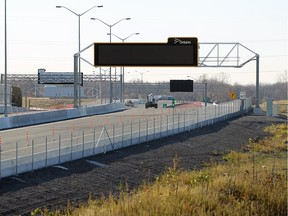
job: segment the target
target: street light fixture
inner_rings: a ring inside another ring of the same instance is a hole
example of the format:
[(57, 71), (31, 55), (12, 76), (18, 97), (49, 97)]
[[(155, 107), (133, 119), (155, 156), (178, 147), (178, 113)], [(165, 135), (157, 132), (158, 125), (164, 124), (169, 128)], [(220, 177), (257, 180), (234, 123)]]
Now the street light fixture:
[[(111, 30), (112, 32), (112, 27), (121, 22), (122, 21), (126, 20), (130, 20), (132, 18), (125, 18), (121, 19), (113, 24), (109, 24), (100, 19), (96, 18), (91, 18), (91, 20), (97, 20), (101, 22), (105, 25), (109, 27), (110, 42), (111, 44), (111, 38), (112, 34)], [(113, 95), (112, 88), (112, 81), (111, 68), (110, 66), (109, 75), (109, 77), (110, 81), (109, 79), (110, 84), (109, 82), (110, 88), (110, 105), (112, 102), (112, 93)]]
[[(115, 36), (117, 38), (123, 42), (124, 43), (126, 39), (127, 39), (134, 35), (138, 35), (141, 33), (133, 33), (128, 36), (124, 38), (122, 38), (112, 33), (111, 35)], [(110, 35), (110, 33), (107, 33), (107, 35)]]
[(141, 74), (141, 82), (143, 85), (143, 74), (148, 73), (150, 71), (143, 72), (135, 71)]
[[(122, 74), (121, 92), (121, 102), (124, 102), (124, 83), (125, 85), (124, 78), (124, 67), (120, 67), (122, 68), (122, 71), (119, 72)], [(122, 43), (126, 42), (124, 41), (126, 40), (132, 36), (134, 35), (138, 35), (141, 33), (133, 33), (128, 36), (124, 38), (122, 38), (114, 34), (111, 34), (123, 42)], [(107, 33), (107, 35), (110, 35), (110, 33)]]
[[(203, 82), (196, 82), (193, 84), (204, 84), (204, 96), (203, 98), (205, 101), (204, 100), (205, 104), (205, 108), (207, 105), (207, 82), (204, 80)], [(186, 76), (188, 77), (196, 80), (197, 81), (197, 79), (196, 79), (191, 76)]]
[[(81, 39), (80, 32), (80, 20), (81, 16), (85, 14), (91, 10), (97, 7), (97, 8), (101, 8), (104, 6), (100, 5), (98, 6), (94, 6), (90, 8), (82, 13), (78, 14), (65, 6), (56, 6), (56, 8), (63, 8), (69, 11), (75, 15), (78, 16), (78, 45), (79, 57), (78, 76), (79, 98), (79, 106), (81, 106), (81, 87), (80, 83), (81, 77), (81, 68), (80, 64), (81, 58), (80, 59), (81, 44), (80, 37)], [(78, 96), (77, 91), (77, 87), (76, 89), (75, 87), (76, 91), (74, 89), (74, 98)], [(78, 105), (74, 103), (74, 108), (77, 108), (78, 106)], [(74, 83), (74, 85), (77, 85), (77, 83)]]

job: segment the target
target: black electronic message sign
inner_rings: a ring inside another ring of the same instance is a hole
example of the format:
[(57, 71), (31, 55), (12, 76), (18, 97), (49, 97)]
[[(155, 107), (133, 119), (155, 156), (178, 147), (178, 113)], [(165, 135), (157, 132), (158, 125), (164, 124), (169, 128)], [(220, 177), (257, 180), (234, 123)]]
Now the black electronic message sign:
[(174, 66), (185, 66), (187, 67), (198, 66), (198, 38), (168, 38), (168, 43), (94, 43), (94, 66), (150, 66), (148, 67), (159, 66), (167, 67)]
[(170, 92), (193, 92), (193, 80), (170, 80)]
[[(74, 84), (74, 72), (52, 72), (38, 71), (38, 84)], [(80, 83), (81, 86), (83, 86), (83, 72), (81, 72)], [(77, 76), (77, 81), (78, 79), (78, 74)]]

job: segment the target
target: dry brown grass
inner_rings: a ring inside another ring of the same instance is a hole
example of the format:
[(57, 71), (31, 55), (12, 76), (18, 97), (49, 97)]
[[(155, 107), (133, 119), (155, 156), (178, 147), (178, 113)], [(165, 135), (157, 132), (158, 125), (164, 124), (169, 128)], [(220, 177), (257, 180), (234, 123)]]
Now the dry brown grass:
[[(277, 104), (278, 108), (278, 114), (284, 116), (288, 117), (288, 100), (279, 100), (277, 101), (273, 101), (273, 104)], [(263, 111), (266, 111), (266, 102), (265, 102), (260, 105), (260, 106)]]
[(234, 215), (257, 215), (261, 216), (280, 215), (287, 215), (287, 124), (273, 125), (264, 129), (272, 135), (256, 143), (251, 140), (243, 152), (232, 152), (224, 156), (225, 163), (217, 164), (212, 161), (210, 165), (201, 170), (187, 171), (179, 171), (178, 166), (179, 161), (176, 157), (174, 160), (174, 166), (168, 169), (162, 176), (156, 177), (154, 184), (148, 184), (144, 182), (140, 188), (130, 191), (128, 184), (119, 186), (120, 194), (118, 198), (111, 195), (109, 197), (96, 200), (90, 199), (88, 203), (72, 211), (69, 207), (64, 213), (36, 210), (32, 213), (39, 213), (43, 215), (81, 215), (85, 216), (106, 215), (116, 216), (121, 215), (162, 215)]
[(179, 171), (177, 167), (178, 162), (175, 158), (173, 167), (168, 169), (165, 174), (155, 179), (155, 183), (151, 185), (143, 183), (142, 187), (132, 192), (122, 190), (119, 198), (111, 196), (106, 200), (90, 200), (89, 204), (73, 211), (72, 215), (262, 215), (287, 215), (287, 160), (286, 156), (287, 150), (287, 125), (274, 125), (265, 129), (273, 136), (256, 143), (251, 142), (248, 146), (249, 153), (232, 152), (223, 158), (227, 161), (225, 164), (212, 164), (208, 167), (200, 171), (184, 172)]
[[(27, 98), (27, 104), (28, 107), (38, 108), (51, 110), (52, 109), (59, 109), (72, 108), (74, 103), (73, 99), (67, 98), (66, 99), (64, 98), (59, 99), (55, 98), (33, 98), (29, 97), (31, 98)], [(81, 104), (82, 106), (89, 105), (87, 106), (91, 105), (100, 104), (100, 100), (92, 99), (82, 99), (81, 102)], [(23, 99), (24, 102), (26, 99), (24, 98)]]

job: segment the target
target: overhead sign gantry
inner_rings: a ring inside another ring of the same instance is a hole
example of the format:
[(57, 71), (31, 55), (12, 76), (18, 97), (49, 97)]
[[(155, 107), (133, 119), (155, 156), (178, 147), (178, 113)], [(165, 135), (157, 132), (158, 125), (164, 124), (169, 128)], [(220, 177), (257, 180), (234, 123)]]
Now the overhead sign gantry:
[(198, 39), (194, 37), (189, 38), (168, 38), (167, 43), (94, 43), (94, 66), (98, 67), (103, 66), (125, 66), (125, 67), (129, 66), (136, 67), (134, 66), (165, 67), (194, 67), (198, 66)]
[[(260, 114), (261, 110), (259, 107), (259, 62), (260, 56), (256, 53), (239, 43), (198, 43), (198, 39), (195, 37), (173, 37), (169, 38), (167, 43), (94, 43), (74, 55), (74, 108), (78, 107), (77, 100), (78, 95), (77, 90), (77, 82), (78, 60), (79, 58), (96, 67), (101, 66), (126, 66), (173, 67), (223, 67), (240, 68), (254, 60), (256, 61), (256, 107), (255, 112)], [(80, 56), (80, 54), (94, 45), (94, 65)], [(201, 57), (198, 56), (198, 50), (201, 51)], [(110, 92), (110, 97), (112, 96)]]

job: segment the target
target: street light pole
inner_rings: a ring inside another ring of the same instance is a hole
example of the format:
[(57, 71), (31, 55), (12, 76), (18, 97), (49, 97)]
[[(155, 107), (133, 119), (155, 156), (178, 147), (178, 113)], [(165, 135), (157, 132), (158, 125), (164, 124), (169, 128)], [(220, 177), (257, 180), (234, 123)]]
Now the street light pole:
[[(102, 5), (98, 6), (94, 6), (80, 14), (78, 14), (70, 9), (64, 6), (56, 6), (56, 8), (63, 8), (69, 11), (78, 17), (78, 53), (79, 51), (78, 59), (78, 95), (74, 88), (74, 98), (78, 96), (79, 101), (78, 103), (80, 107), (81, 105), (81, 83), (80, 85), (81, 77), (81, 63), (80, 65), (81, 60), (80, 56), (81, 46), (81, 37), (80, 24), (81, 24), (80, 20), (81, 16), (85, 14), (96, 7), (100, 8), (104, 7)], [(79, 106), (74, 104), (74, 108), (76, 108)], [(77, 79), (74, 78), (74, 82)], [(77, 102), (77, 99), (76, 100)]]
[[(124, 67), (121, 67), (121, 69), (120, 74), (122, 75), (121, 88), (121, 102), (124, 102), (124, 91), (125, 91), (124, 87), (125, 83), (124, 78)], [(128, 36), (124, 38), (121, 38), (114, 34), (112, 34), (112, 35), (116, 37), (124, 43), (126, 39), (127, 39), (134, 35), (138, 35), (141, 33), (133, 33)], [(110, 35), (111, 37), (111, 32), (110, 31)]]
[(143, 75), (144, 73), (148, 73), (150, 71), (143, 72), (135, 71), (141, 74), (141, 82), (143, 85)]
[[(105, 87), (105, 93), (107, 92), (106, 89), (107, 91), (106, 84), (106, 72), (109, 68), (108, 69), (104, 69), (100, 67), (99, 69), (100, 73), (100, 77), (101, 89), (101, 104), (103, 104), (102, 91), (102, 75), (103, 77), (102, 71), (104, 71), (104, 75)], [(105, 95), (105, 99), (104, 103), (106, 104), (106, 94)]]
[(8, 90), (7, 85), (7, 21), (6, 4), (6, 0), (5, 1), (5, 8), (4, 10), (5, 22), (4, 26), (5, 25), (4, 29), (5, 33), (4, 32), (5, 36), (5, 40), (4, 38), (5, 42), (4, 41), (5, 45), (5, 58), (4, 62), (5, 60), (4, 73), (5, 73), (4, 78), (4, 116), (6, 117), (8, 116), (7, 107), (7, 88)]
[[(195, 84), (204, 84), (204, 95), (203, 99), (205, 100), (205, 108), (207, 105), (207, 82), (206, 81), (200, 82), (202, 83), (196, 82), (194, 83), (194, 80), (193, 83)], [(196, 79), (191, 76), (186, 76), (188, 77), (196, 80), (197, 81), (197, 79)]]
[[(109, 27), (110, 42), (111, 44), (112, 28), (112, 27), (119, 23), (120, 22), (124, 20), (129, 20), (132, 18), (125, 18), (121, 19), (113, 24), (112, 25), (108, 24), (100, 19), (96, 18), (91, 18), (91, 20), (97, 20), (101, 22), (105, 25)], [(113, 101), (112, 100), (113, 96), (111, 95), (113, 95), (112, 84), (112, 80), (111, 67), (109, 67), (109, 80), (110, 84), (109, 82), (110, 88), (110, 95), (109, 100), (110, 98), (110, 105)]]

